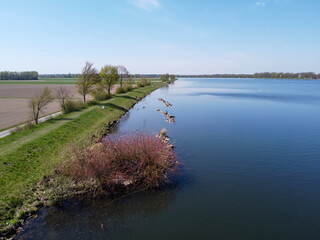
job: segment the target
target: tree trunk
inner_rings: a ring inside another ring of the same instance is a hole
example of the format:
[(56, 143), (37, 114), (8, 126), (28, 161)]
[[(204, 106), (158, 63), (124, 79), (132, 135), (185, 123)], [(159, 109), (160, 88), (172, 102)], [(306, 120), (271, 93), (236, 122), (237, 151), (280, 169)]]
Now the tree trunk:
[(35, 124), (38, 124), (39, 114), (37, 113), (35, 117)]

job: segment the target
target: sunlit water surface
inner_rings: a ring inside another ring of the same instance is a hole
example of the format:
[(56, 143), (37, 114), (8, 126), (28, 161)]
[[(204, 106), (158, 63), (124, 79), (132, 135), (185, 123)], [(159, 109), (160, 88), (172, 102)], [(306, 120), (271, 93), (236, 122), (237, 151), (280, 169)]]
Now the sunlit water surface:
[[(39, 213), (39, 217), (27, 223), (23, 232), (18, 235), (16, 239), (320, 239), (320, 81), (312, 80), (214, 79), (181, 79), (169, 86), (158, 90), (147, 97), (126, 114), (116, 129), (115, 133), (125, 133), (135, 131), (145, 131), (155, 134), (162, 128), (166, 128), (169, 136), (175, 144), (177, 153), (183, 165), (174, 185), (160, 191), (155, 191), (139, 193), (112, 203), (108, 200), (88, 202), (71, 201), (63, 203), (62, 207), (43, 208)], [(176, 115), (176, 124), (165, 122), (163, 116), (154, 109), (168, 110), (171, 115)], [(174, 105), (167, 109), (156, 99), (161, 97)]]

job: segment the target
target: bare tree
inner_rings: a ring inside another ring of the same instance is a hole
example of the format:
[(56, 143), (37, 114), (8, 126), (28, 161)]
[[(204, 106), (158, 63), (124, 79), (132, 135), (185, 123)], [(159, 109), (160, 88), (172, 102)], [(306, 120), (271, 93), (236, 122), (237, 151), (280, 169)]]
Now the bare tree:
[(59, 87), (56, 91), (56, 98), (59, 100), (60, 104), (61, 107), (64, 112), (66, 109), (66, 103), (68, 99), (72, 98), (72, 97), (69, 90), (65, 87)]
[(127, 80), (126, 79), (126, 84), (131, 85), (133, 85), (135, 82), (133, 79), (132, 75), (129, 74)]
[(84, 102), (86, 102), (86, 95), (91, 92), (94, 82), (97, 77), (97, 70), (91, 66), (93, 66), (93, 63), (87, 62), (86, 63), (86, 64), (82, 71), (82, 73), (79, 77), (79, 81), (76, 84), (78, 91), (83, 97)]
[(129, 78), (129, 71), (127, 70), (125, 66), (123, 66), (121, 65), (117, 67), (119, 76), (119, 79), (120, 87), (124, 86), (123, 85), (123, 80)]
[(32, 115), (32, 120), (34, 120), (36, 124), (38, 124), (40, 113), (44, 113), (43, 112), (45, 108), (49, 103), (53, 101), (54, 97), (51, 94), (51, 92), (48, 87), (45, 87), (40, 95), (37, 96), (31, 99), (30, 98), (29, 107), (31, 109)]

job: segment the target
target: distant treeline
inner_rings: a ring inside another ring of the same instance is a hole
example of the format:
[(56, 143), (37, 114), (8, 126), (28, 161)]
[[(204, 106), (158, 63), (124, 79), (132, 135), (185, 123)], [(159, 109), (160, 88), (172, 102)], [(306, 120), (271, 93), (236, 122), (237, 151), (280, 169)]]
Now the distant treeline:
[[(317, 74), (313, 72), (292, 73), (276, 72), (262, 72), (264, 73), (246, 74), (214, 74), (192, 75), (175, 75), (175, 77), (186, 78), (253, 78), (286, 79), (320, 79), (320, 74)], [(70, 74), (43, 74), (39, 75), (39, 77), (44, 78), (75, 78), (79, 77), (80, 74), (74, 74), (68, 73)], [(130, 75), (133, 78), (159, 78), (163, 75), (161, 74), (134, 74)]]
[(273, 72), (262, 72), (264, 73), (246, 74), (216, 74), (196, 75), (176, 75), (176, 77), (184, 77), (188, 78), (192, 77), (201, 78), (256, 78), (277, 79), (320, 79), (320, 74), (318, 74), (311, 72), (293, 73)]
[[(42, 78), (77, 78), (82, 74), (73, 74), (69, 73), (67, 74), (40, 74), (39, 77)], [(163, 74), (128, 74), (133, 78), (161, 78), (159, 77)]]
[(34, 71), (18, 72), (14, 72), (2, 71), (4, 72), (0, 72), (0, 80), (38, 80), (38, 72)]
[[(320, 74), (317, 74), (313, 72), (292, 73), (274, 72), (262, 72), (264, 73), (246, 74), (213, 74), (191, 75), (175, 75), (176, 77), (185, 78), (263, 78), (288, 79), (320, 79)], [(162, 74), (135, 74), (131, 76), (134, 78), (160, 78)]]
[(79, 74), (73, 74), (70, 73), (66, 74), (40, 74), (39, 77), (42, 78), (77, 78), (81, 75)]

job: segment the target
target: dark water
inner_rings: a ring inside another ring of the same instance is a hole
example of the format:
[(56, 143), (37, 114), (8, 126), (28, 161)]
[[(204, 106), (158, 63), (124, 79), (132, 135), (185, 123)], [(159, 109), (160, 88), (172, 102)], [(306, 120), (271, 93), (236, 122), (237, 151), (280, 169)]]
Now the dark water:
[[(37, 219), (30, 221), (17, 239), (320, 239), (320, 81), (302, 80), (207, 79), (182, 79), (169, 86), (158, 90), (134, 107), (122, 120), (116, 131), (121, 133), (130, 131), (143, 130), (154, 134), (164, 127), (175, 144), (180, 159), (184, 166), (174, 185), (165, 190), (139, 193), (112, 203), (108, 201), (80, 202), (67, 202), (60, 208), (50, 208), (41, 210)], [(160, 96), (174, 105), (167, 109), (169, 113), (176, 116), (176, 124), (166, 123), (156, 108), (166, 109), (158, 99)]]

